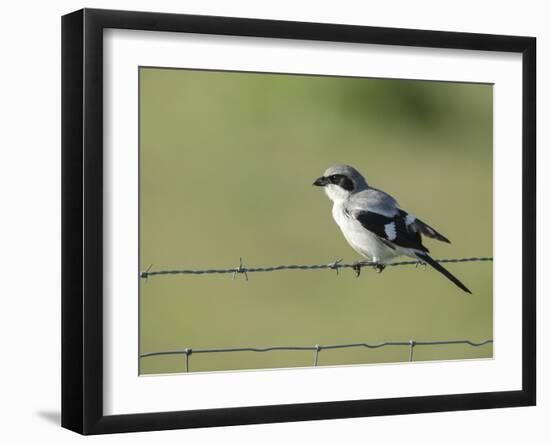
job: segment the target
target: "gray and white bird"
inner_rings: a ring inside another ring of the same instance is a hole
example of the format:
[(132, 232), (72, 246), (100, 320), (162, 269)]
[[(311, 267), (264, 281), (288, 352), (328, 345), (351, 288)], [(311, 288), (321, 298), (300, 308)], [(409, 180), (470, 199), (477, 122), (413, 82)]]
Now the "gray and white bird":
[(472, 292), (444, 267), (428, 255), (429, 251), (422, 243), (422, 235), (448, 243), (451, 242), (434, 229), (411, 214), (401, 209), (395, 199), (387, 193), (369, 186), (363, 176), (353, 167), (346, 165), (335, 165), (328, 168), (321, 177), (317, 178), (313, 185), (323, 187), (329, 199), (333, 202), (332, 215), (347, 241), (354, 250), (374, 264), (379, 273), (398, 256), (409, 256), (428, 264), (438, 271), (467, 293)]

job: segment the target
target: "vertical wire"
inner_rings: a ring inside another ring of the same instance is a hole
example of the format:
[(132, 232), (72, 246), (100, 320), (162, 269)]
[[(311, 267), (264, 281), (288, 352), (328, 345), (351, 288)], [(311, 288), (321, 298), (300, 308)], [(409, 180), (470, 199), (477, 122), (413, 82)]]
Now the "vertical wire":
[(315, 347), (314, 365), (314, 367), (317, 367), (318, 365), (318, 361), (319, 353), (321, 349), (321, 346), (317, 344)]
[(191, 353), (191, 349), (185, 349), (185, 354), (184, 352), (185, 358), (185, 372), (189, 373), (189, 368), (190, 366), (189, 361)]
[(417, 343), (413, 340), (410, 340), (409, 343), (409, 362), (412, 362), (413, 360), (413, 351), (416, 344)]

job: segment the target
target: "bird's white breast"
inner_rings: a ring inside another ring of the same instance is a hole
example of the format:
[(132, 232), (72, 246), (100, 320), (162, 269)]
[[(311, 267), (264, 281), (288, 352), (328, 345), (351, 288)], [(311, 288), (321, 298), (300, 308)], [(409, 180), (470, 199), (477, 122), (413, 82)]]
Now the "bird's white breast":
[(332, 214), (335, 221), (340, 228), (344, 236), (352, 248), (361, 255), (373, 261), (382, 263), (386, 262), (397, 255), (395, 251), (386, 245), (373, 233), (364, 228), (350, 213), (346, 211), (344, 205), (339, 203), (334, 203), (332, 210)]

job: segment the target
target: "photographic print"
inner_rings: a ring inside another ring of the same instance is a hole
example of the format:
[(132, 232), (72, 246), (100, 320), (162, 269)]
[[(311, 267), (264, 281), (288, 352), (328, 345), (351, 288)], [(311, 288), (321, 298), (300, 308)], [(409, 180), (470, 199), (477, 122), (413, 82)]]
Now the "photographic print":
[(140, 375), (311, 367), (491, 358), (493, 354), (493, 295), (492, 291), (493, 219), (493, 84), (431, 81), (139, 67), (140, 243), (139, 343)]
[(95, 434), (527, 406), (536, 405), (536, 38), (530, 37), (131, 11), (84, 9), (62, 16), (62, 426), (83, 434)]

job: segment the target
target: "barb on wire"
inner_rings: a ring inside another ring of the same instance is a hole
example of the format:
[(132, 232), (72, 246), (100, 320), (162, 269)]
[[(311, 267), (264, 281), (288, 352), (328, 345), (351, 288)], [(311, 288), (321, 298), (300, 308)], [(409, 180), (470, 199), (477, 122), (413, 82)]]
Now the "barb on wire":
[[(326, 264), (296, 264), (280, 265), (265, 267), (244, 267), (242, 258), (241, 257), (239, 266), (230, 268), (220, 269), (181, 269), (150, 271), (152, 264), (147, 270), (140, 273), (141, 278), (146, 279), (151, 276), (189, 274), (187, 275), (221, 274), (232, 273), (235, 280), (236, 274), (244, 274), (247, 281), (248, 279), (248, 273), (261, 272), (269, 272), (285, 270), (318, 270), (325, 269), (336, 270), (337, 274), (339, 269), (348, 268), (352, 269), (357, 273), (362, 267), (372, 267), (377, 268), (377, 264), (369, 262), (342, 263), (342, 259)], [(441, 263), (456, 263), (493, 261), (493, 257), (470, 257), (466, 258), (458, 258), (438, 259), (434, 260)], [(410, 265), (422, 265), (423, 263), (418, 260), (410, 260), (391, 263), (386, 264), (387, 267)]]
[(234, 281), (237, 273), (243, 274), (245, 275), (245, 279), (248, 281), (247, 269), (243, 267), (243, 261), (241, 256), (239, 267), (234, 269), (232, 278)]
[(318, 344), (311, 346), (280, 346), (258, 347), (208, 348), (185, 348), (177, 350), (166, 351), (150, 352), (140, 354), (140, 358), (169, 355), (179, 355), (183, 354), (185, 357), (185, 372), (189, 372), (191, 354), (225, 353), (236, 352), (255, 352), (259, 353), (275, 351), (315, 351), (314, 357), (313, 366), (318, 366), (320, 350), (331, 350), (362, 347), (369, 349), (376, 349), (388, 346), (404, 346), (409, 348), (409, 361), (413, 362), (413, 349), (419, 346), (448, 345), (457, 345), (461, 344), (473, 347), (478, 347), (493, 343), (493, 339), (488, 339), (477, 342), (469, 340), (448, 340), (426, 341), (411, 340), (404, 341), (389, 341), (378, 343), (369, 343), (365, 342), (325, 345)]

